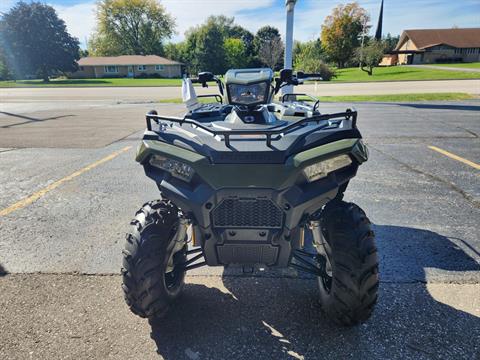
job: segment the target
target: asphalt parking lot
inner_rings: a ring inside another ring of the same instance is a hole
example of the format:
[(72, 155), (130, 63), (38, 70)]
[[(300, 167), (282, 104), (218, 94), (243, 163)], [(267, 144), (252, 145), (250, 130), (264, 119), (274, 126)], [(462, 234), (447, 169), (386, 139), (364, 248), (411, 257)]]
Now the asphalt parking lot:
[[(350, 329), (339, 328), (329, 323), (318, 308), (315, 280), (296, 276), (291, 272), (260, 272), (252, 276), (216, 268), (200, 268), (189, 276), (185, 294), (163, 323), (151, 324), (130, 314), (122, 299), (119, 272), (124, 235), (131, 217), (141, 204), (158, 196), (155, 184), (145, 177), (142, 169), (133, 159), (144, 125), (143, 113), (155, 107), (160, 113), (179, 114), (182, 106), (140, 102), (51, 100), (35, 102), (18, 99), (3, 102), (0, 114), (0, 358), (11, 359), (97, 358), (188, 359), (345, 359), (480, 359), (480, 240), (478, 226), (480, 215), (480, 140), (480, 101), (441, 103), (355, 104), (360, 114), (359, 125), (370, 149), (371, 158), (361, 169), (346, 193), (346, 199), (357, 203), (366, 211), (375, 225), (381, 264), (380, 300), (373, 317), (366, 324)], [(344, 108), (350, 104), (323, 104), (323, 113)]]

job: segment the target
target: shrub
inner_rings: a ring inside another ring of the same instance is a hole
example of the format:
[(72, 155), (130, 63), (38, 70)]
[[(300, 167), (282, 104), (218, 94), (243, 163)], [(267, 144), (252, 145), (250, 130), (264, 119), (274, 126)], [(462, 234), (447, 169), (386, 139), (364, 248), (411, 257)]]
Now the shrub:
[(335, 75), (335, 71), (328, 66), (323, 60), (324, 55), (322, 47), (320, 41), (316, 40), (317, 41), (311, 41), (300, 45), (298, 52), (295, 57), (295, 68), (298, 72), (300, 70), (309, 73), (315, 73), (320, 74), (324, 81), (330, 81)]

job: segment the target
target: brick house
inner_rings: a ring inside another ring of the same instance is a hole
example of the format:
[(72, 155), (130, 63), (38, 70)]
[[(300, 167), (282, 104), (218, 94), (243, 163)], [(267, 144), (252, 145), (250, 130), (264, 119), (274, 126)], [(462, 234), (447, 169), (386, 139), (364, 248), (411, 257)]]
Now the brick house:
[(78, 60), (79, 70), (69, 75), (73, 78), (97, 78), (120, 77), (143, 77), (156, 76), (166, 78), (180, 78), (182, 75), (182, 63), (167, 59), (159, 56), (153, 55), (141, 56), (143, 55), (124, 55), (113, 57), (85, 57)]
[(449, 29), (433, 29), (411, 30), (405, 30), (402, 34), (396, 47), (389, 55), (397, 55), (396, 63), (400, 65), (405, 64), (428, 64), (454, 62), (476, 62), (480, 61), (480, 28), (453, 28)]

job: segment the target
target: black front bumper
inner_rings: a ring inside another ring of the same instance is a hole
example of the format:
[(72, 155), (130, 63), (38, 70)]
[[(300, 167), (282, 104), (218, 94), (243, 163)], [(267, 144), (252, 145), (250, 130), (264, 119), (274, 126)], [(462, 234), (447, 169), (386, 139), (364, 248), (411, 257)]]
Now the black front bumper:
[(173, 201), (195, 224), (195, 238), (203, 249), (207, 264), (212, 266), (233, 264), (248, 265), (256, 264), (285, 267), (289, 264), (292, 250), (300, 247), (301, 228), (307, 218), (337, 196), (340, 187), (348, 182), (356, 173), (359, 165), (354, 164), (330, 174), (326, 178), (310, 183), (297, 184), (289, 188), (282, 190), (259, 188), (231, 188), (214, 190), (204, 183), (192, 185), (160, 173), (145, 163), (146, 174), (155, 180), (163, 196)]

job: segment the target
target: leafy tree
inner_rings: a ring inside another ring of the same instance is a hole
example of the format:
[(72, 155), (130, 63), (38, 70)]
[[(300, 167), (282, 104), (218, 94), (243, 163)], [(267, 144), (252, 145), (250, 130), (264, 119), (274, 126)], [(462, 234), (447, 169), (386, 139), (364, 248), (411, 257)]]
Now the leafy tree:
[(276, 38), (281, 38), (279, 30), (276, 28), (268, 25), (260, 28), (257, 32), (254, 39), (254, 43), (257, 53), (264, 42), (270, 41)]
[(333, 11), (331, 15), (327, 16), (322, 26), (321, 37), (322, 43), (329, 58), (336, 63), (339, 68), (344, 68), (348, 60), (352, 58), (356, 49), (360, 44), (360, 35), (369, 28), (367, 25), (370, 19), (368, 13), (356, 2), (343, 5), (338, 5)]
[(33, 74), (39, 74), (45, 82), (49, 82), (49, 75), (58, 72), (76, 71), (77, 67), (76, 61), (79, 57), (79, 41), (68, 34), (64, 20), (59, 19), (54, 9), (50, 6), (37, 2), (28, 3), (19, 2), (7, 13), (3, 14), (0, 23), (0, 39), (10, 69), (15, 69), (16, 75)]
[(227, 65), (228, 68), (240, 68), (244, 67), (246, 59), (245, 54), (246, 51), (244, 43), (241, 39), (237, 38), (229, 38), (224, 41), (224, 46)]
[(164, 56), (172, 60), (178, 61), (183, 63), (187, 62), (186, 49), (186, 42), (182, 41), (184, 42), (174, 43), (169, 43), (165, 45), (164, 50)]
[(399, 35), (395, 36), (392, 36), (389, 32), (382, 40), (385, 46), (385, 52), (387, 52), (387, 53), (393, 50), (396, 46), (399, 41), (400, 37)]
[(294, 66), (296, 70), (301, 70), (308, 73), (315, 73), (319, 74), (324, 80), (329, 81), (335, 76), (335, 72), (327, 66), (323, 60), (325, 56), (324, 51), (322, 47), (319, 39), (311, 41), (302, 44), (302, 43), (297, 44), (297, 53), (294, 60)]
[(0, 80), (7, 80), (11, 79), (12, 76), (8, 68), (5, 60), (3, 56), (1, 54), (0, 57)]
[[(223, 15), (218, 16), (210, 16), (209, 21), (216, 25), (221, 31), (223, 35), (224, 41), (224, 46), (226, 40), (230, 38), (235, 39), (239, 39), (243, 42), (244, 48), (242, 59), (237, 61), (237, 66), (242, 67), (247, 67), (254, 63), (255, 52), (254, 43), (254, 36), (252, 33), (241, 26), (235, 23), (234, 17), (227, 17)], [(227, 66), (225, 70), (226, 70), (231, 66)]]
[(292, 53), (293, 63), (295, 63), (297, 56), (302, 52), (304, 47), (307, 44), (297, 40), (294, 40), (293, 45)]
[(0, 80), (9, 80), (13, 78), (13, 75), (10, 70), (7, 63), (6, 59), (6, 55), (3, 48), (0, 48)]
[(222, 16), (210, 16), (204, 24), (189, 29), (185, 34), (186, 39), (182, 45), (182, 51), (174, 51), (171, 45), (169, 51), (172, 55), (179, 56), (178, 60), (186, 63), (188, 72), (193, 73), (201, 71), (211, 71), (217, 74), (223, 74), (230, 67), (245, 67), (252, 66), (255, 57), (254, 46), (254, 36), (249, 31), (234, 23), (234, 18)]
[(362, 48), (357, 48), (356, 55), (361, 65), (361, 70), (367, 72), (369, 76), (372, 76), (374, 67), (377, 67), (381, 61), (384, 55), (385, 49), (385, 45), (382, 41), (378, 41), (373, 39), (368, 42), (368, 44)]
[(249, 31), (242, 27), (238, 25), (233, 25), (229, 30), (229, 37), (242, 40), (244, 47), (244, 53), (243, 58), (244, 60), (241, 67), (253, 67), (257, 66), (255, 46), (254, 45), (254, 35)]
[(210, 71), (216, 74), (220, 74), (224, 73), (226, 69), (226, 65), (224, 43), (225, 30), (222, 24), (218, 24), (217, 17), (212, 16), (207, 19), (206, 23), (188, 30), (186, 34), (186, 56), (188, 60), (188, 71), (195, 73), (202, 71)]
[(89, 43), (89, 50), (93, 55), (100, 56), (135, 55), (150, 55), (154, 54), (159, 55), (163, 55), (163, 43), (166, 38), (170, 38), (174, 31), (175, 26), (175, 22), (172, 16), (166, 12), (163, 6), (156, 0), (100, 0), (97, 4), (96, 14), (97, 20), (97, 28), (96, 32), (92, 37)]
[(166, 57), (186, 63), (188, 73), (196, 73), (200, 71), (211, 71), (217, 74), (223, 74), (229, 68), (233, 67), (242, 68), (257, 65), (258, 61), (256, 57), (253, 34), (244, 28), (234, 23), (234, 17), (219, 16), (211, 16), (201, 25), (190, 28), (185, 34), (185, 41), (177, 44), (168, 44), (165, 48)]
[(90, 56), (89, 55), (89, 51), (87, 50), (80, 49), (79, 52), (79, 57), (81, 58)]
[(278, 29), (274, 27), (270, 26), (264, 26), (258, 30), (255, 36), (254, 40), (254, 44), (256, 52), (257, 52), (259, 61), (263, 64), (275, 70), (283, 66), (283, 62), (284, 46)]
[(283, 57), (284, 51), (284, 47), (280, 37), (276, 37), (271, 40), (264, 41), (260, 46), (258, 57), (263, 64), (272, 69), (275, 70), (279, 68), (278, 64), (280, 63)]
[(235, 25), (234, 24), (234, 17), (227, 17), (223, 15), (212, 15), (207, 19), (207, 23), (210, 23), (215, 25), (222, 32), (222, 36), (226, 37), (231, 37), (232, 33), (232, 29)]

